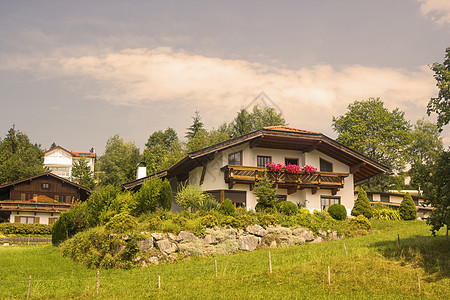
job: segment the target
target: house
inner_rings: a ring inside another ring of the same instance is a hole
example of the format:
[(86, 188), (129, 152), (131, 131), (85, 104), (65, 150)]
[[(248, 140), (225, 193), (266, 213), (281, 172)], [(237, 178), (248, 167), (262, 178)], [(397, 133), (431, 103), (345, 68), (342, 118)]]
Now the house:
[(61, 213), (70, 209), (72, 203), (79, 201), (85, 201), (90, 194), (91, 190), (58, 176), (48, 172), (12, 182), (4, 185), (0, 185), (0, 222), (23, 223), (33, 223), (46, 224), (50, 225), (54, 223)]
[(81, 159), (84, 158), (91, 169), (91, 172), (94, 172), (94, 167), (96, 159), (96, 152), (71, 152), (60, 146), (56, 146), (44, 152), (44, 166), (48, 168), (50, 172), (63, 178), (70, 179), (72, 174), (72, 169), (73, 165)]
[[(396, 209), (399, 208), (402, 201), (406, 193), (400, 192), (395, 192), (391, 191), (387, 192), (371, 191), (366, 191), (369, 200), (372, 205), (377, 204), (382, 204)], [(428, 218), (431, 212), (434, 208), (430, 206), (426, 206), (424, 203), (424, 199), (423, 197), (413, 193), (410, 194), (416, 206), (417, 212), (417, 216), (421, 218)], [(355, 201), (358, 195), (356, 191), (355, 191)]]
[[(289, 164), (301, 166), (310, 165), (317, 168), (317, 172), (310, 175), (303, 171), (298, 174), (291, 174), (287, 172), (274, 173), (268, 172), (268, 177), (276, 183), (280, 200), (286, 200), (309, 209), (327, 210), (329, 206), (335, 203), (344, 204), (349, 214), (354, 202), (354, 185), (359, 183), (379, 173), (386, 172), (388, 168), (367, 157), (356, 152), (331, 139), (320, 133), (283, 126), (273, 126), (263, 128), (248, 134), (213, 145), (189, 154), (167, 170), (139, 179), (127, 183), (121, 186), (125, 189), (137, 189), (150, 177), (155, 176), (168, 179), (175, 194), (181, 183), (188, 181), (192, 184), (198, 185), (205, 191), (211, 194), (220, 202), (227, 198), (231, 199), (234, 204), (249, 209), (254, 209), (258, 201), (252, 191), (255, 185), (262, 177), (267, 169), (266, 164), (270, 162), (287, 165)], [(174, 202), (171, 209), (177, 211), (177, 206)]]

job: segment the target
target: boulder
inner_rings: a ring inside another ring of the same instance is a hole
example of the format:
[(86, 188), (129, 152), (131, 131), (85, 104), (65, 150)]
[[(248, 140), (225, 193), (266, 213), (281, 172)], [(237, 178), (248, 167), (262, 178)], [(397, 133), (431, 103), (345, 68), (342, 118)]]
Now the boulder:
[(218, 242), (216, 238), (212, 235), (210, 234), (206, 234), (203, 240), (203, 242), (206, 244), (217, 244)]
[(318, 243), (323, 242), (323, 241), (322, 237), (319, 236), (313, 240), (312, 243)]
[(176, 243), (171, 242), (167, 239), (163, 239), (156, 242), (156, 244), (159, 250), (164, 253), (169, 254), (170, 254), (177, 251), (178, 249), (178, 247)]
[(178, 235), (178, 239), (181, 241), (191, 241), (199, 239), (191, 232), (185, 231), (181, 231)]
[(152, 233), (151, 236), (152, 237), (157, 241), (161, 240), (165, 238), (165, 234), (163, 233)]
[(268, 225), (267, 232), (273, 234), (274, 234), (278, 236), (287, 236), (292, 235), (292, 230), (289, 228), (284, 227), (279, 225), (274, 226), (270, 225), (269, 227)]
[(302, 237), (305, 241), (312, 241), (314, 240), (314, 236), (313, 232), (309, 230), (304, 228), (299, 227), (294, 229), (293, 228), (292, 232), (294, 236), (298, 236)]
[(142, 251), (148, 251), (153, 248), (153, 238), (151, 237), (148, 238), (144, 240), (140, 241), (137, 242), (137, 247)]
[(245, 236), (240, 236), (237, 241), (239, 250), (250, 251), (251, 251), (255, 250), (258, 245), (260, 238), (257, 237), (253, 235), (247, 235)]
[(246, 231), (251, 234), (257, 236), (263, 237), (264, 236), (268, 233), (266, 229), (265, 230), (262, 226), (255, 224), (254, 225), (250, 225), (246, 227)]
[(178, 235), (172, 234), (173, 233), (168, 233), (169, 240), (170, 239), (174, 241), (179, 241)]

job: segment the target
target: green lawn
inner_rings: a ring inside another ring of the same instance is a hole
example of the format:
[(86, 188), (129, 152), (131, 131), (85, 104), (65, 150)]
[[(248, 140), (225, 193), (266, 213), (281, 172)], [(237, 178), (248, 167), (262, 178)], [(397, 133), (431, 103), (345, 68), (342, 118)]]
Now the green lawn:
[[(0, 298), (26, 298), (28, 279), (31, 274), (31, 298), (111, 298), (210, 299), (387, 299), (450, 299), (450, 241), (446, 241), (443, 229), (437, 237), (430, 236), (429, 227), (422, 221), (402, 222), (374, 221), (373, 225), (378, 230), (375, 234), (331, 242), (271, 250), (273, 273), (269, 274), (268, 250), (259, 250), (251, 253), (243, 252), (233, 255), (200, 259), (155, 266), (144, 269), (120, 270), (100, 270), (100, 294), (96, 295), (96, 270), (90, 270), (60, 256), (58, 250), (52, 246), (0, 247), (0, 265), (2, 269), (0, 276)], [(215, 278), (214, 262), (216, 258), (219, 278)], [(328, 265), (331, 272), (331, 285), (328, 284), (327, 273)], [(349, 257), (345, 256), (343, 242), (346, 246)], [(397, 233), (400, 237), (401, 248), (397, 244)], [(158, 275), (161, 279), (161, 288), (158, 290)], [(418, 277), (422, 292), (418, 292)]]

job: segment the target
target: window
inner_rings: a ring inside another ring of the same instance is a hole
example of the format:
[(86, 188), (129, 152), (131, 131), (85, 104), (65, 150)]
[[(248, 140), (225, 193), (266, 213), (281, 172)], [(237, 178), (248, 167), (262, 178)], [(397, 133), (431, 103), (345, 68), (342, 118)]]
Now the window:
[(26, 194), (22, 193), (21, 196), (21, 201), (26, 201)]
[(42, 189), (46, 189), (46, 190), (50, 189), (51, 185), (50, 183), (42, 183), (41, 186)]
[(321, 196), (321, 207), (322, 211), (327, 211), (330, 206), (334, 204), (340, 204), (340, 197), (338, 196)]
[(238, 151), (240, 152), (233, 153), (228, 156), (228, 165), (242, 165), (242, 151)]
[(381, 197), (381, 202), (389, 203), (390, 201), (390, 196), (388, 195), (381, 195), (380, 199)]
[(48, 218), (48, 225), (53, 225), (58, 218), (59, 217), (50, 217), (52, 218)]
[(292, 165), (298, 165), (298, 159), (296, 158), (285, 158), (285, 165), (291, 164)]
[(25, 224), (31, 224), (35, 223), (35, 217), (26, 217), (22, 216), (21, 215), (20, 220), (19, 222)]
[(59, 195), (55, 195), (54, 198), (55, 201), (59, 202)]
[(269, 156), (257, 156), (257, 166), (260, 167), (265, 167), (266, 165), (267, 164), (271, 162), (272, 160), (273, 159)]
[(325, 160), (321, 159), (320, 160), (320, 171), (323, 172), (333, 172), (333, 167), (332, 163), (329, 162)]

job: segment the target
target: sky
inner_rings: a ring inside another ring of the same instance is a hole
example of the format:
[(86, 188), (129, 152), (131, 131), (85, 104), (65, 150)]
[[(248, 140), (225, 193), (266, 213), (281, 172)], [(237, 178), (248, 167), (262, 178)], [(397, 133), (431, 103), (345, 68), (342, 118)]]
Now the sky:
[[(429, 100), (437, 95), (436, 82), (429, 67), (432, 63), (444, 61), (445, 49), (450, 46), (450, 0), (369, 0), (225, 1), (101, 1), (44, 1), (0, 0), (0, 137), (4, 137), (11, 126), (27, 134), (32, 142), (41, 144), (47, 150), (53, 142), (71, 151), (84, 152), (94, 147), (98, 154), (103, 154), (108, 137), (118, 134), (127, 142), (135, 142), (142, 152), (149, 136), (155, 131), (173, 127), (181, 138), (192, 123), (192, 117), (197, 109), (207, 129), (216, 128), (224, 122), (230, 122), (241, 108), (251, 108), (260, 93), (268, 95), (263, 103), (272, 105), (284, 116), (291, 127), (320, 132), (332, 138), (338, 137), (332, 129), (332, 118), (345, 114), (350, 103), (378, 96), (391, 111), (397, 107), (413, 125), (420, 118), (435, 122), (436, 115), (427, 116), (426, 107)], [(446, 125), (442, 133), (445, 145), (450, 146), (450, 125)]]

